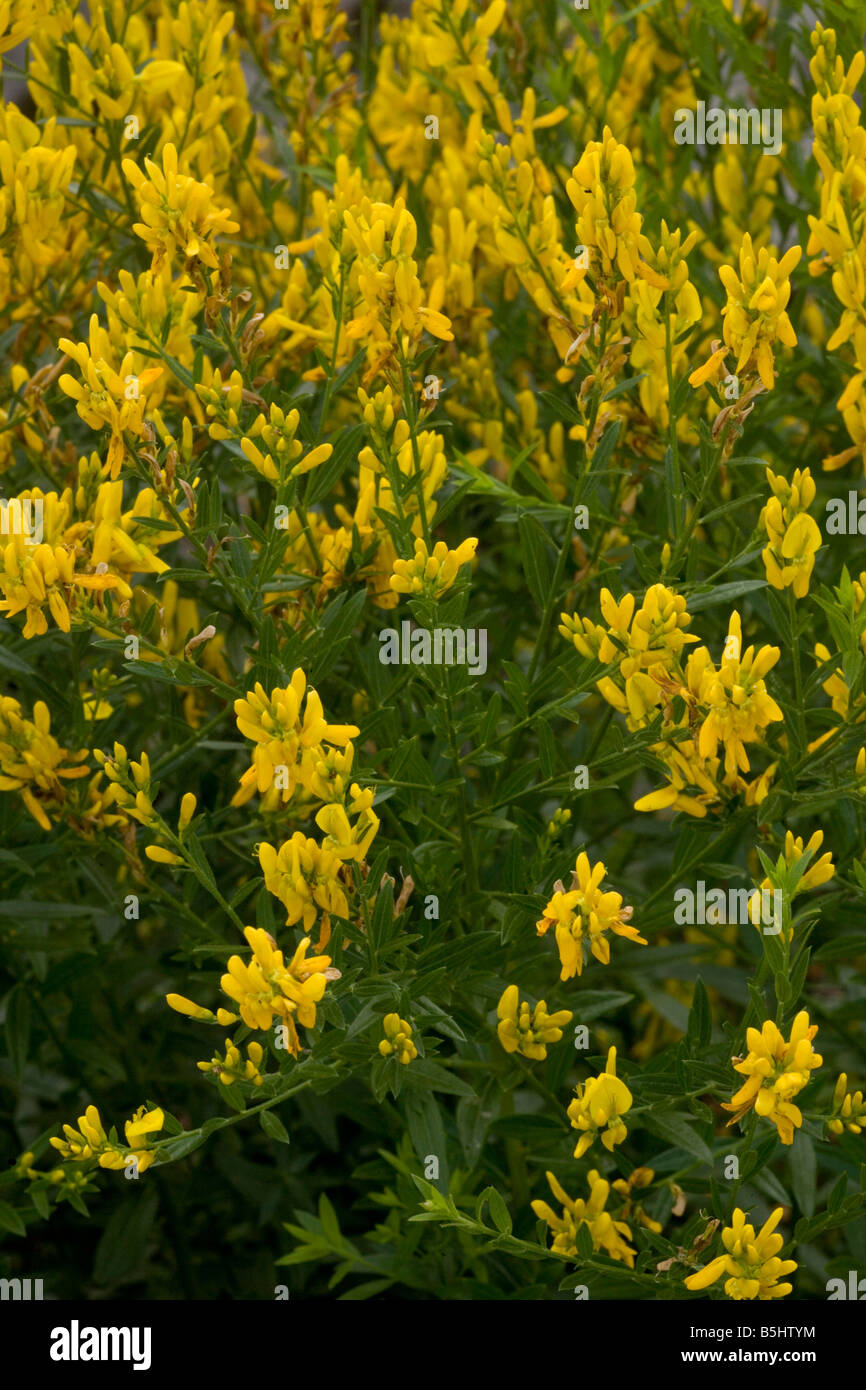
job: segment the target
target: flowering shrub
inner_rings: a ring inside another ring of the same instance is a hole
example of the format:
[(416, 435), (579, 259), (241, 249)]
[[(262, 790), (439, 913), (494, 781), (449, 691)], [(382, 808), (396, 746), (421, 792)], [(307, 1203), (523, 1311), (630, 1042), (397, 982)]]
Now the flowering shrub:
[(813, 22), (805, 4), (414, 0), (409, 10), (323, 0), (90, 0), (12, 0), (0, 7), (0, 336), (0, 780), (5, 1120), (1, 1212), (3, 1274), (27, 1273), (34, 1249), (54, 1296), (546, 1299), (815, 1299), (866, 1263), (864, 966), (866, 962), (866, 576), (860, 496), (866, 463), (866, 65), (854, 3), (833, 5), (835, 29)]

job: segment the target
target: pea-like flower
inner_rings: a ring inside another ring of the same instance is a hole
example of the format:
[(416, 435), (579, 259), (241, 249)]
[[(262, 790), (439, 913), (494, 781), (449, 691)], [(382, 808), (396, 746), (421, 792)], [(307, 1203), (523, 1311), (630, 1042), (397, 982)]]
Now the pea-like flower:
[(726, 1253), (718, 1256), (700, 1270), (685, 1278), (685, 1286), (692, 1291), (703, 1290), (726, 1274), (725, 1291), (728, 1297), (737, 1301), (758, 1299), (764, 1301), (784, 1297), (792, 1291), (792, 1284), (781, 1281), (798, 1267), (795, 1260), (782, 1260), (777, 1256), (784, 1242), (775, 1229), (783, 1215), (783, 1208), (778, 1206), (757, 1234), (740, 1207), (733, 1210), (732, 1225), (723, 1229), (722, 1240)]
[(610, 1047), (604, 1071), (577, 1086), (575, 1099), (569, 1105), (567, 1111), (572, 1127), (582, 1131), (574, 1152), (575, 1158), (580, 1158), (599, 1136), (604, 1147), (610, 1151), (627, 1138), (627, 1129), (622, 1117), (630, 1108), (634, 1098), (625, 1083), (616, 1076), (616, 1047)]
[(206, 184), (178, 172), (178, 154), (174, 145), (168, 142), (162, 150), (162, 169), (148, 157), (144, 161), (146, 173), (131, 159), (122, 160), (123, 172), (134, 187), (139, 200), (142, 222), (134, 224), (133, 229), (145, 242), (152, 253), (152, 269), (157, 270), (180, 251), (187, 262), (200, 262), (215, 271), (219, 266), (212, 239), (222, 233), (231, 234), (239, 230), (239, 223), (232, 220), (229, 209), (215, 207), (213, 190)]
[(605, 1209), (612, 1186), (594, 1169), (587, 1174), (590, 1195), (588, 1199), (571, 1199), (551, 1171), (547, 1171), (546, 1177), (552, 1192), (563, 1208), (561, 1215), (557, 1215), (546, 1201), (536, 1200), (530, 1204), (537, 1217), (546, 1222), (553, 1236), (551, 1249), (567, 1256), (577, 1256), (577, 1233), (581, 1226), (586, 1226), (590, 1233), (594, 1249), (624, 1263), (630, 1268), (634, 1267), (635, 1251), (625, 1242), (632, 1238), (631, 1228), (625, 1222), (616, 1220)]
[(739, 276), (732, 266), (722, 265), (718, 274), (727, 293), (727, 303), (722, 311), (724, 319), (724, 345), (715, 349), (704, 364), (691, 373), (689, 381), (693, 388), (720, 374), (726, 354), (730, 351), (736, 359), (734, 370), (744, 383), (757, 377), (767, 392), (775, 386), (774, 347), (779, 343), (789, 347), (796, 346), (797, 339), (786, 310), (791, 291), (789, 275), (799, 262), (803, 250), (798, 246), (792, 247), (778, 260), (766, 246), (755, 252), (748, 232), (743, 238), (739, 255)]
[(814, 499), (817, 490), (809, 469), (797, 469), (791, 482), (767, 468), (766, 473), (773, 494), (762, 511), (760, 521), (770, 541), (761, 554), (768, 581), (775, 589), (792, 588), (795, 598), (803, 598), (807, 594), (816, 554), (822, 543), (821, 530), (806, 510)]
[(601, 861), (592, 867), (585, 851), (577, 856), (571, 889), (567, 891), (560, 880), (554, 886), (555, 891), (537, 925), (537, 933), (542, 936), (553, 926), (562, 968), (560, 978), (564, 980), (582, 975), (585, 945), (598, 960), (606, 965), (610, 959), (610, 944), (608, 938), (610, 932), (642, 944), (648, 944), (629, 923), (634, 910), (629, 906), (623, 907), (622, 895), (612, 891), (603, 892), (600, 886), (607, 870)]
[(124, 1125), (126, 1144), (120, 1144), (114, 1136), (114, 1130), (107, 1134), (96, 1106), (90, 1105), (78, 1121), (78, 1131), (68, 1124), (62, 1127), (66, 1138), (52, 1137), (49, 1142), (65, 1160), (81, 1162), (96, 1158), (100, 1167), (111, 1169), (125, 1169), (134, 1159), (138, 1172), (144, 1172), (154, 1161), (156, 1153), (148, 1148), (150, 1135), (163, 1129), (164, 1113), (159, 1107), (149, 1111), (142, 1105)]
[(735, 1123), (754, 1107), (757, 1114), (775, 1124), (782, 1143), (792, 1145), (794, 1129), (802, 1126), (802, 1113), (791, 1101), (809, 1082), (811, 1071), (821, 1066), (823, 1059), (812, 1049), (812, 1040), (818, 1032), (818, 1025), (810, 1025), (808, 1013), (802, 1009), (795, 1018), (787, 1041), (773, 1021), (767, 1020), (760, 1031), (751, 1027), (747, 1031), (746, 1040), (749, 1051), (746, 1057), (733, 1060), (734, 1069), (748, 1079), (722, 1108), (735, 1112), (728, 1125)]
[(221, 981), (223, 992), (237, 1004), (243, 1022), (251, 1029), (268, 1030), (277, 1016), (288, 1029), (289, 1041), (288, 1050), (296, 1057), (300, 1049), (295, 1020), (307, 1029), (316, 1025), (316, 1005), (324, 996), (330, 959), (326, 956), (305, 956), (311, 940), (307, 937), (302, 940), (288, 963), (284, 962), (283, 955), (265, 929), (246, 927), (243, 932), (252, 951), (252, 958), (246, 963), (237, 954), (231, 957)]
[(255, 744), (251, 765), (242, 776), (232, 804), (243, 805), (256, 793), (281, 792), (278, 801), (286, 802), (290, 800), (298, 783), (310, 790), (320, 760), (325, 756), (324, 743), (343, 747), (360, 732), (356, 725), (332, 725), (325, 719), (321, 698), (312, 687), (308, 688), (306, 673), (300, 667), (294, 671), (289, 686), (282, 688), (274, 687), (268, 695), (259, 681), (246, 696), (234, 702), (238, 730)]

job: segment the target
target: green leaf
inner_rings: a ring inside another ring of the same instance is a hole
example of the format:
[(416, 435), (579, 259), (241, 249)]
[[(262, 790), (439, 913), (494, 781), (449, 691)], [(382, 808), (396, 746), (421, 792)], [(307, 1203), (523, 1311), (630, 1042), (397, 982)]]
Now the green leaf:
[(439, 1064), (425, 1058), (418, 1058), (413, 1060), (403, 1069), (407, 1074), (405, 1078), (407, 1085), (461, 1096), (474, 1097), (475, 1093), (471, 1086)]
[(26, 1226), (17, 1212), (5, 1201), (0, 1201), (0, 1228), (20, 1236), (26, 1236)]
[(586, 990), (575, 993), (573, 1005), (574, 1015), (573, 1023), (578, 1024), (587, 1023), (601, 1016), (607, 1017), (632, 1001), (634, 995), (618, 991)]
[(5, 1028), (8, 1052), (16, 1078), (20, 1081), (27, 1058), (30, 1034), (30, 1003), (28, 994), (23, 984), (19, 983), (10, 991), (6, 1001), (6, 1019)]
[(576, 1241), (577, 1253), (582, 1260), (587, 1260), (591, 1259), (594, 1253), (594, 1246), (592, 1236), (588, 1225), (584, 1221), (578, 1228), (576, 1236)]
[(847, 1174), (843, 1172), (839, 1177), (828, 1198), (827, 1205), (828, 1211), (832, 1214), (836, 1214), (840, 1209), (844, 1201), (847, 1188)]
[(812, 1140), (801, 1129), (795, 1132), (790, 1157), (793, 1194), (801, 1211), (806, 1217), (814, 1216), (817, 1170), (816, 1157)]
[(543, 610), (549, 594), (553, 576), (552, 548), (546, 533), (535, 518), (525, 513), (519, 516), (518, 521), (523, 567), (530, 592), (538, 608)]
[(157, 1211), (158, 1201), (156, 1193), (145, 1186), (147, 1180), (146, 1176), (137, 1180), (130, 1180), (125, 1186), (132, 1190), (123, 1194), (123, 1198), (106, 1225), (95, 1254), (93, 1277), (97, 1284), (110, 1287), (135, 1274), (143, 1261)]
[(712, 1152), (706, 1143), (688, 1122), (679, 1114), (654, 1110), (641, 1116), (642, 1123), (649, 1131), (666, 1142), (691, 1154), (702, 1161), (711, 1164), (713, 1160)]
[(260, 1125), (264, 1132), (271, 1138), (286, 1145), (290, 1144), (290, 1137), (283, 1123), (272, 1109), (260, 1112)]

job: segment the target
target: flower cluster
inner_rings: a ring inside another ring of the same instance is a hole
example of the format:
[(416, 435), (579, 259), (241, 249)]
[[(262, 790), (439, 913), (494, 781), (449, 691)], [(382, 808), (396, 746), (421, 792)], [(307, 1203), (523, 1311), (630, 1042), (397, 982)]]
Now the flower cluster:
[(561, 1215), (557, 1215), (546, 1201), (534, 1200), (531, 1204), (536, 1215), (547, 1224), (553, 1236), (551, 1248), (564, 1256), (575, 1256), (577, 1252), (577, 1233), (582, 1226), (588, 1229), (594, 1249), (633, 1268), (635, 1252), (626, 1242), (632, 1238), (631, 1228), (623, 1221), (614, 1219), (606, 1209), (612, 1186), (596, 1170), (591, 1170), (587, 1176), (589, 1198), (571, 1199), (553, 1174), (548, 1171), (546, 1177), (553, 1194), (562, 1207)]
[(722, 1231), (722, 1242), (726, 1253), (718, 1256), (696, 1273), (685, 1278), (686, 1287), (691, 1291), (703, 1290), (726, 1274), (725, 1291), (729, 1298), (737, 1301), (758, 1299), (763, 1301), (784, 1297), (792, 1291), (792, 1284), (781, 1281), (798, 1267), (796, 1261), (779, 1259), (779, 1252), (783, 1245), (783, 1239), (775, 1230), (783, 1215), (783, 1208), (778, 1206), (757, 1233), (740, 1208), (735, 1208), (731, 1225)]
[(623, 906), (622, 896), (614, 891), (602, 891), (601, 886), (606, 874), (605, 864), (599, 862), (592, 866), (585, 852), (579, 852), (568, 891), (560, 880), (554, 884), (554, 893), (545, 908), (543, 917), (537, 922), (537, 932), (541, 937), (553, 926), (561, 965), (560, 979), (566, 980), (582, 974), (587, 948), (596, 959), (606, 965), (610, 959), (609, 932), (646, 945), (646, 941), (630, 923), (634, 908)]
[(811, 1071), (822, 1065), (822, 1057), (813, 1051), (812, 1042), (818, 1031), (817, 1025), (810, 1025), (808, 1012), (802, 1009), (793, 1021), (790, 1037), (786, 1040), (775, 1023), (768, 1019), (760, 1030), (750, 1027), (746, 1033), (747, 1057), (734, 1059), (733, 1068), (748, 1079), (723, 1107), (734, 1112), (729, 1124), (735, 1123), (753, 1109), (759, 1117), (769, 1119), (776, 1127), (782, 1143), (792, 1145), (794, 1129), (802, 1126), (802, 1114), (792, 1099), (809, 1083)]

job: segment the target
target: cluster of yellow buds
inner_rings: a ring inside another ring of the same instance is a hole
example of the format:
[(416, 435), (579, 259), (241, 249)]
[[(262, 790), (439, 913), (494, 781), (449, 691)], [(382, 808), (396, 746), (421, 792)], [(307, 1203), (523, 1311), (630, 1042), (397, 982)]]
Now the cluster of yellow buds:
[(51, 713), (44, 701), (34, 703), (32, 721), (23, 716), (20, 701), (3, 695), (0, 699), (0, 791), (15, 791), (19, 793), (29, 813), (45, 831), (50, 830), (52, 819), (57, 820), (62, 816), (67, 796), (64, 782), (88, 776), (90, 770), (82, 761), (88, 757), (88, 749), (68, 750), (60, 746), (50, 732)]
[(100, 1168), (123, 1169), (135, 1165), (139, 1173), (144, 1172), (154, 1161), (157, 1155), (149, 1146), (149, 1136), (162, 1130), (164, 1123), (164, 1112), (159, 1108), (148, 1111), (142, 1105), (124, 1126), (126, 1144), (119, 1144), (112, 1131), (107, 1134), (96, 1106), (90, 1105), (78, 1120), (78, 1131), (65, 1123), (62, 1128), (66, 1138), (52, 1137), (49, 1141), (65, 1161), (82, 1162), (96, 1159)]
[(766, 472), (772, 495), (761, 512), (760, 523), (766, 531), (769, 541), (762, 554), (768, 582), (777, 589), (791, 588), (795, 598), (803, 598), (807, 594), (816, 554), (822, 543), (821, 529), (807, 511), (815, 497), (816, 487), (808, 468), (796, 470), (790, 483), (781, 475), (776, 474), (768, 467)]
[(614, 1219), (605, 1208), (611, 1191), (611, 1184), (602, 1178), (597, 1170), (591, 1170), (587, 1175), (589, 1198), (571, 1199), (553, 1174), (548, 1170), (546, 1177), (553, 1194), (562, 1207), (561, 1215), (557, 1215), (546, 1201), (534, 1200), (531, 1204), (534, 1214), (546, 1223), (553, 1236), (550, 1248), (565, 1256), (577, 1256), (577, 1234), (580, 1227), (587, 1226), (592, 1240), (594, 1250), (624, 1263), (630, 1268), (634, 1267), (635, 1251), (625, 1242), (633, 1237), (628, 1223)]
[(396, 593), (411, 596), (420, 595), (438, 600), (453, 586), (462, 565), (471, 561), (475, 554), (478, 542), (476, 537), (464, 541), (455, 549), (449, 549), (443, 541), (437, 542), (431, 552), (422, 537), (415, 539), (414, 555), (411, 560), (395, 559), (390, 586)]
[(847, 1090), (847, 1074), (841, 1073), (834, 1088), (833, 1109), (828, 1125), (829, 1131), (840, 1136), (846, 1129), (853, 1134), (860, 1134), (866, 1126), (866, 1104), (862, 1090), (850, 1094)]
[(735, 1123), (753, 1108), (760, 1117), (769, 1119), (776, 1127), (783, 1145), (792, 1145), (795, 1128), (802, 1126), (802, 1113), (791, 1101), (810, 1081), (810, 1072), (822, 1065), (822, 1057), (813, 1051), (812, 1042), (818, 1031), (818, 1025), (810, 1025), (807, 1011), (801, 1010), (793, 1021), (790, 1037), (787, 1041), (774, 1022), (767, 1019), (760, 1031), (751, 1027), (746, 1031), (747, 1057), (733, 1060), (733, 1068), (748, 1079), (722, 1108), (735, 1112), (728, 1125)]
[(729, 1298), (737, 1301), (758, 1299), (764, 1301), (784, 1297), (792, 1291), (791, 1283), (778, 1282), (797, 1268), (797, 1261), (779, 1259), (778, 1254), (785, 1242), (775, 1229), (783, 1215), (783, 1208), (778, 1206), (756, 1234), (754, 1227), (746, 1221), (746, 1214), (739, 1208), (734, 1209), (731, 1226), (722, 1230), (722, 1242), (726, 1253), (718, 1256), (696, 1273), (686, 1277), (685, 1284), (690, 1291), (702, 1291), (727, 1273), (725, 1292)]
[(143, 222), (134, 224), (133, 229), (145, 242), (152, 254), (152, 269), (158, 270), (166, 260), (171, 261), (179, 251), (189, 266), (199, 263), (213, 270), (219, 269), (213, 240), (219, 234), (231, 234), (239, 230), (239, 224), (232, 220), (228, 209), (217, 209), (210, 186), (178, 171), (178, 154), (174, 144), (168, 143), (162, 149), (162, 169), (148, 157), (144, 161), (146, 173), (131, 159), (122, 160), (122, 169), (137, 193)]
[(522, 1055), (533, 1060), (544, 1060), (547, 1055), (547, 1046), (560, 1041), (563, 1035), (562, 1030), (574, 1017), (571, 1011), (561, 1010), (548, 1015), (546, 1000), (540, 1000), (532, 1010), (528, 1001), (520, 1001), (518, 986), (510, 985), (504, 990), (497, 1007), (497, 1031), (500, 1043), (507, 1053), (518, 1052)]
[(732, 266), (723, 265), (718, 274), (727, 293), (727, 302), (722, 312), (724, 317), (724, 346), (715, 347), (707, 361), (690, 374), (689, 381), (693, 388), (719, 376), (727, 353), (731, 352), (736, 360), (734, 370), (744, 387), (751, 388), (756, 377), (767, 392), (775, 388), (774, 347), (778, 342), (789, 347), (796, 346), (797, 339), (786, 310), (791, 295), (790, 274), (799, 262), (803, 250), (798, 246), (792, 247), (778, 260), (766, 246), (755, 252), (748, 232), (743, 238), (739, 255), (739, 276)]
[(623, 905), (622, 896), (614, 891), (602, 892), (601, 885), (606, 873), (605, 865), (600, 862), (592, 866), (585, 852), (579, 852), (568, 892), (561, 881), (554, 883), (554, 893), (537, 924), (537, 934), (542, 937), (553, 926), (561, 965), (561, 979), (566, 980), (582, 974), (584, 963), (584, 947), (588, 946), (593, 956), (603, 964), (610, 963), (610, 945), (608, 936), (610, 932), (641, 944), (648, 944), (629, 923), (634, 909)]
[(396, 1013), (391, 1013), (385, 1016), (383, 1025), (385, 1036), (378, 1044), (378, 1049), (382, 1057), (394, 1056), (399, 1064), (407, 1065), (418, 1056), (418, 1050), (411, 1038), (412, 1027)]
[(637, 212), (634, 162), (629, 148), (616, 140), (610, 128), (605, 126), (601, 141), (592, 141), (587, 145), (566, 186), (566, 191), (578, 215), (575, 228), (578, 241), (594, 253), (593, 271), (600, 287), (611, 289), (620, 278), (631, 284), (638, 275), (661, 290), (667, 289), (670, 283), (647, 263), (652, 247), (641, 231), (643, 217)]
[(148, 754), (143, 751), (139, 761), (130, 760), (126, 748), (120, 743), (115, 741), (112, 756), (98, 749), (94, 750), (94, 758), (104, 770), (106, 776), (112, 787), (111, 799), (123, 810), (124, 814), (148, 828), (155, 826), (159, 821), (153, 806), (150, 764)]
[(627, 1138), (627, 1129), (622, 1117), (630, 1108), (633, 1102), (633, 1097), (627, 1086), (616, 1074), (616, 1047), (610, 1047), (604, 1071), (582, 1083), (576, 1089), (576, 1097), (568, 1106), (567, 1113), (573, 1128), (582, 1131), (574, 1152), (574, 1158), (581, 1158), (599, 1136), (604, 1147), (610, 1151)]
[(231, 1042), (227, 1040), (223, 1057), (217, 1052), (210, 1061), (201, 1061), (196, 1064), (199, 1070), (217, 1075), (221, 1084), (228, 1086), (240, 1082), (249, 1082), (256, 1086), (261, 1086), (263, 1081), (260, 1069), (264, 1054), (261, 1044), (255, 1041), (247, 1045), (247, 1060), (243, 1060), (239, 1049)]
[[(308, 472), (327, 460), (333, 452), (333, 446), (328, 443), (318, 445), (305, 455), (303, 444), (295, 437), (301, 417), (296, 409), (290, 410), (287, 416), (275, 403), (270, 405), (268, 417), (260, 413), (240, 442), (240, 446), (245, 456), (261, 476), (276, 485)], [(268, 452), (263, 454), (257, 443), (257, 438), (261, 440)]]

